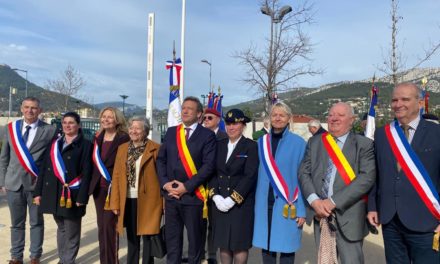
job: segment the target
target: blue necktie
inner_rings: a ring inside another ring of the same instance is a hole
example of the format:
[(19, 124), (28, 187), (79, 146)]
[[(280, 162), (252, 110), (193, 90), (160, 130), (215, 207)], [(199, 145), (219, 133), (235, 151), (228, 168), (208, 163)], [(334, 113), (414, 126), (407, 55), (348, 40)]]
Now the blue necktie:
[(23, 135), (23, 139), (25, 144), (27, 143), (29, 135), (29, 132), (31, 127), (32, 126), (28, 125), (26, 126), (26, 130), (24, 134)]
[[(326, 169), (326, 173), (321, 191), (322, 193), (322, 198), (324, 199), (328, 198), (328, 193), (330, 185), (330, 182), (334, 165), (334, 164), (331, 158), (329, 156), (328, 161), (328, 165)], [(336, 144), (338, 141), (339, 140), (335, 138)]]

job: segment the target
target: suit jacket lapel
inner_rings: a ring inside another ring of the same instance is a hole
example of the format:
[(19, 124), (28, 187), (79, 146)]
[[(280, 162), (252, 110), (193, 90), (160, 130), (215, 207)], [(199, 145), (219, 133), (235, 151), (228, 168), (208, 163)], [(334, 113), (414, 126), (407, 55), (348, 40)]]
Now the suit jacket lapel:
[(426, 124), (427, 120), (426, 122), (422, 117), (416, 130), (413, 138), (411, 144), (412, 149), (415, 150), (414, 146), (420, 146), (422, 142), (422, 141), (425, 137), (426, 131), (427, 133)]
[(226, 144), (220, 143), (217, 144), (219, 156), (216, 158), (220, 160), (220, 164), (225, 165), (226, 165), (226, 159), (228, 147), (227, 149), (227, 142)]
[[(41, 120), (39, 120), (37, 124), (37, 130), (35, 136), (31, 145), (29, 149), (29, 150), (33, 150), (32, 149), (36, 144), (37, 143), (44, 132), (45, 128), (45, 126)], [(23, 121), (22, 124), (23, 126)]]
[(235, 160), (234, 156), (235, 157), (242, 151), (244, 144), (244, 137), (242, 136), (241, 138), (234, 149), (231, 155), (227, 161), (226, 165), (228, 166)]

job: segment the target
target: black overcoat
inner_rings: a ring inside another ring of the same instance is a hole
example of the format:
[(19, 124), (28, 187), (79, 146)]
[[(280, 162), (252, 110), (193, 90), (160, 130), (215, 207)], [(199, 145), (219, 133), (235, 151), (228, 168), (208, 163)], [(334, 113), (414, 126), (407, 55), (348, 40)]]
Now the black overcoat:
[[(65, 165), (67, 181), (68, 183), (81, 174), (81, 184), (79, 189), (71, 189), (72, 208), (60, 207), (60, 200), (62, 192), (62, 185), (54, 173), (52, 162), (50, 156), (50, 147), (45, 154), (45, 159), (40, 169), (39, 175), (34, 193), (34, 197), (41, 196), (40, 209), (42, 213), (49, 214), (72, 219), (79, 218), (85, 215), (86, 211), (86, 205), (88, 202), (88, 193), (92, 169), (92, 160), (91, 156), (92, 150), (92, 146), (91, 142), (83, 137), (81, 132), (64, 150), (59, 143), (62, 157)], [(76, 202), (84, 204), (84, 206), (77, 207)], [(65, 196), (67, 201), (67, 191), (65, 191)]]

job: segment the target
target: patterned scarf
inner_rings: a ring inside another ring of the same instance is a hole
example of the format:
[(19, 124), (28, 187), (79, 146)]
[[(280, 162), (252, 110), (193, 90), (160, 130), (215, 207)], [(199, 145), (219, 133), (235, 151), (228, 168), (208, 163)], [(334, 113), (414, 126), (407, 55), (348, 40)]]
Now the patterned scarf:
[(148, 139), (149, 138), (145, 137), (142, 142), (141, 146), (137, 147), (136, 148), (132, 141), (129, 141), (128, 152), (126, 166), (126, 170), (128, 182), (130, 186), (130, 187), (135, 188), (136, 180), (136, 162), (143, 153), (146, 147), (146, 146)]
[(327, 218), (321, 218), (320, 223), (321, 233), (320, 237), (320, 241), (318, 255), (318, 264), (338, 264), (337, 258), (336, 239), (336, 233), (331, 230)]

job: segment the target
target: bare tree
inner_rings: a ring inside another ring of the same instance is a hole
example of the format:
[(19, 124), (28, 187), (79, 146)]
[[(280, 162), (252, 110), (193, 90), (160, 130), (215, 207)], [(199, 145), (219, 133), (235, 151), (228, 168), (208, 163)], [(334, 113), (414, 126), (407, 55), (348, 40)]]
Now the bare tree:
[(270, 16), (271, 28), (270, 37), (266, 41), (266, 46), (260, 52), (256, 46), (251, 44), (250, 47), (235, 53), (234, 57), (240, 60), (240, 64), (246, 69), (246, 74), (242, 81), (248, 85), (258, 93), (262, 94), (265, 99), (265, 111), (268, 112), (274, 93), (287, 90), (294, 88), (294, 84), (298, 77), (305, 75), (313, 75), (322, 73), (322, 70), (313, 69), (310, 56), (312, 52), (312, 46), (309, 36), (303, 32), (302, 26), (312, 23), (312, 12), (313, 6), (306, 1), (290, 10), (286, 10), (289, 6), (281, 7), (280, 0), (265, 0), (260, 3), (262, 13)]
[(402, 77), (422, 64), (430, 59), (440, 48), (440, 42), (436, 43), (430, 43), (428, 49), (424, 50), (423, 56), (417, 58), (417, 62), (411, 67), (407, 68), (406, 65), (406, 58), (403, 56), (397, 40), (397, 36), (399, 31), (398, 22), (404, 18), (398, 14), (399, 0), (391, 0), (391, 10), (390, 15), (392, 24), (391, 25), (391, 47), (387, 54), (383, 56), (383, 64), (376, 67), (380, 70), (380, 71), (391, 77), (394, 86), (399, 82), (401, 77)]
[(47, 81), (46, 88), (64, 95), (64, 111), (67, 111), (69, 108), (69, 98), (77, 94), (80, 89), (86, 85), (85, 81), (78, 70), (76, 70), (73, 66), (69, 64), (65, 70), (61, 72), (58, 79), (50, 80)]

